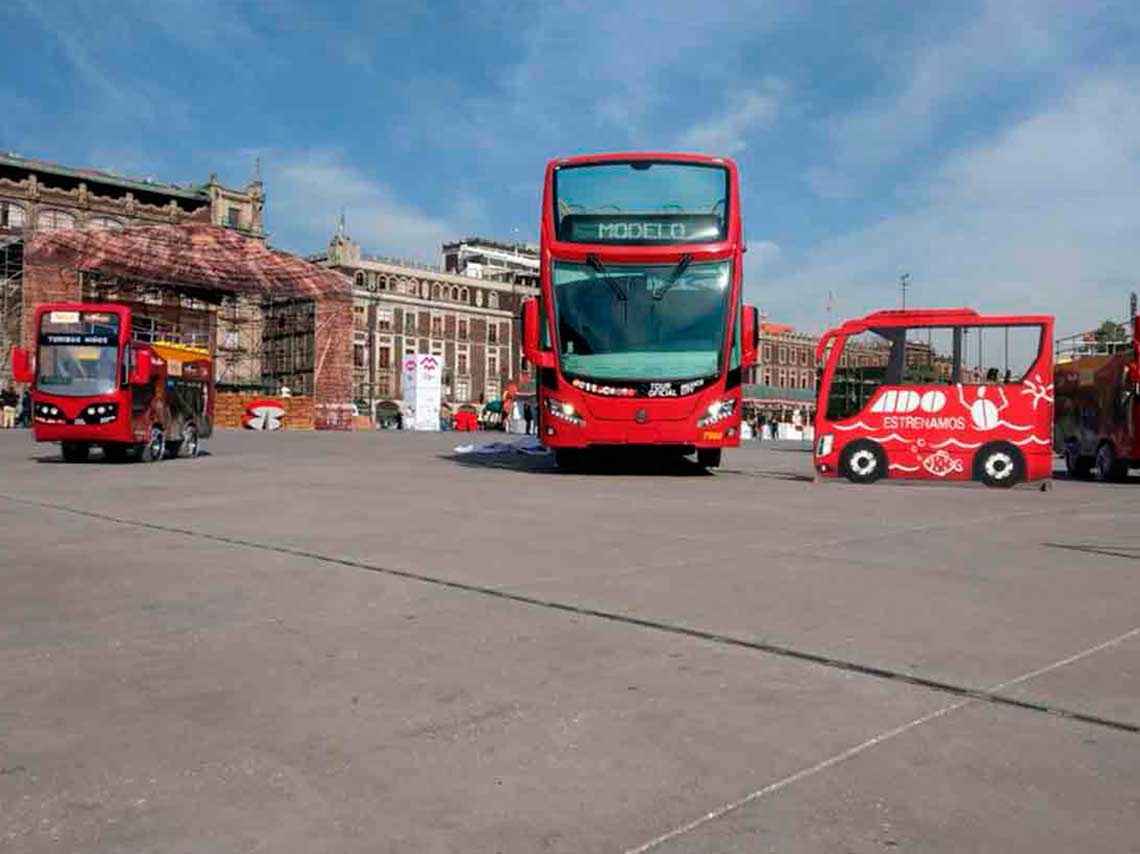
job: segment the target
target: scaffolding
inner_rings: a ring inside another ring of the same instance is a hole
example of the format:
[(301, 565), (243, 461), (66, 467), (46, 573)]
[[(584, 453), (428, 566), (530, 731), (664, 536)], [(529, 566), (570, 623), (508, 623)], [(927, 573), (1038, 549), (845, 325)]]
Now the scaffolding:
[(23, 241), (21, 236), (1, 235), (0, 240), (0, 387), (12, 382), (11, 365), (11, 349), (21, 344), (23, 308)]

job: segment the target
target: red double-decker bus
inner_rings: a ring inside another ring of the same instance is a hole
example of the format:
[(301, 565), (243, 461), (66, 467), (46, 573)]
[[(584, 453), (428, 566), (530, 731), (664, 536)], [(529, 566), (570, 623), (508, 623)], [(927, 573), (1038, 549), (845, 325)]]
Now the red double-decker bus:
[(32, 384), (34, 438), (39, 442), (60, 442), (64, 460), (77, 463), (86, 460), (92, 447), (100, 447), (107, 459), (157, 461), (167, 455), (198, 456), (201, 440), (211, 435), (214, 399), (213, 372), (209, 350), (173, 343), (133, 341), (131, 307), (113, 304), (58, 303), (39, 306), (34, 315), (36, 350), (13, 349), (13, 366), (17, 381)]
[(1021, 481), (1050, 478), (1052, 474), (1053, 364), (1053, 317), (1034, 315), (997, 316), (964, 309), (881, 310), (828, 331), (819, 341), (816, 360), (822, 367), (817, 399), (815, 465), (820, 476), (843, 476), (856, 483), (869, 483), (885, 477), (980, 481), (988, 486), (1007, 487)]
[(541, 224), (541, 296), (523, 303), (523, 353), (536, 370), (540, 438), (565, 468), (578, 465), (589, 448), (651, 446), (683, 454), (695, 452), (700, 466), (716, 467), (723, 448), (740, 442), (742, 371), (754, 363), (758, 329), (756, 308), (742, 304), (742, 240), (737, 168), (730, 159), (689, 154), (636, 153), (579, 156), (554, 160), (547, 165)]

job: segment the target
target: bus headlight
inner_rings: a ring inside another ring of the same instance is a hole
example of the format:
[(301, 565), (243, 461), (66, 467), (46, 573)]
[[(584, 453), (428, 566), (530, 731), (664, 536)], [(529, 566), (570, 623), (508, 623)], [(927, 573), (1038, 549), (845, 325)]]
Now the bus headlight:
[(697, 421), (697, 427), (706, 427), (717, 423), (729, 417), (734, 413), (737, 402), (735, 398), (729, 398), (714, 402), (708, 407), (707, 414)]
[(817, 449), (817, 456), (823, 457), (828, 455), (832, 452), (834, 443), (834, 436), (831, 434), (822, 434), (819, 439)]
[(575, 408), (572, 404), (548, 397), (544, 399), (547, 412), (554, 417), (565, 422), (576, 425), (580, 425), (584, 424), (584, 420), (577, 414)]

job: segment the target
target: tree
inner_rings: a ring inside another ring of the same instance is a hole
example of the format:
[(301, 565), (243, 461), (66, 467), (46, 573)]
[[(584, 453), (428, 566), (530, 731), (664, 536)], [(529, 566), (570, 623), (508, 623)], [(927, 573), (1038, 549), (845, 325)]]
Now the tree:
[(1121, 342), (1127, 340), (1128, 336), (1126, 329), (1123, 325), (1110, 320), (1104, 320), (1094, 332), (1094, 338), (1098, 343)]

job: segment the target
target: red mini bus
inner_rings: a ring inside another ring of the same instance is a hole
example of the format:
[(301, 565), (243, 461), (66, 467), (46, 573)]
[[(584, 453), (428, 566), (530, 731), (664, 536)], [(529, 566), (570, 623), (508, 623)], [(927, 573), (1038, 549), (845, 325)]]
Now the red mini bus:
[(856, 483), (869, 483), (884, 477), (980, 481), (988, 486), (1007, 487), (1019, 482), (1052, 477), (1053, 361), (1051, 316), (995, 316), (963, 308), (878, 311), (829, 331), (820, 340), (816, 355), (822, 371), (817, 397), (815, 466), (820, 476), (843, 476)]
[(109, 304), (62, 303), (41, 305), (35, 312), (36, 356), (21, 348), (13, 349), (13, 366), (17, 381), (32, 384), (34, 438), (38, 442), (60, 442), (65, 462), (86, 461), (92, 446), (100, 446), (107, 459), (157, 461), (169, 453), (192, 457), (198, 455), (201, 440), (211, 435), (214, 398), (212, 362), (208, 350), (171, 343), (149, 343), (132, 340), (132, 312), (128, 306)]
[(730, 159), (688, 154), (635, 153), (579, 156), (553, 160), (547, 165), (541, 223), (541, 297), (524, 302), (521, 334), (525, 358), (536, 367), (540, 438), (564, 467), (573, 467), (588, 448), (640, 445), (696, 454), (700, 466), (719, 466), (722, 448), (740, 444), (742, 371), (754, 363), (758, 332), (757, 309), (742, 304), (742, 240), (737, 168)]

